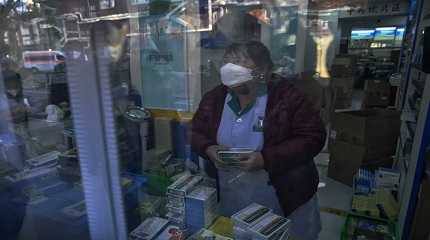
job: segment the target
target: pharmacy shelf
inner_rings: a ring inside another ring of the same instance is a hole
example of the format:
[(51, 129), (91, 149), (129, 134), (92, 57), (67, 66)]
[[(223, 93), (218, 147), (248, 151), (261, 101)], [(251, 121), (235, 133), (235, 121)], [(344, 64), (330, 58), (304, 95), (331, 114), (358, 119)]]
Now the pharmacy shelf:
[[(398, 229), (399, 231), (398, 235), (403, 237), (400, 239), (406, 239), (410, 232), (413, 218), (417, 202), (416, 201), (419, 191), (423, 175), (427, 168), (425, 159), (426, 155), (426, 151), (430, 146), (430, 74), (426, 74), (424, 79), (425, 85), (423, 92), (423, 96), (420, 104), (420, 108), (415, 110), (418, 112), (418, 116), (416, 124), (412, 122), (404, 121), (402, 122), (401, 131), (401, 143), (398, 150), (398, 159), (400, 160), (398, 166), (402, 174), (400, 186), (401, 186), (399, 199), (401, 206)], [(409, 138), (413, 137), (410, 156), (402, 152), (403, 148), (407, 144), (405, 140)], [(405, 109), (409, 106), (405, 105)]]
[(398, 72), (402, 73), (403, 80), (401, 84), (399, 91), (399, 109), (403, 109), (404, 105), (406, 105), (408, 92), (409, 92), (410, 78), (413, 74), (413, 70), (419, 68), (419, 64), (413, 63), (414, 55), (417, 51), (418, 47), (418, 37), (420, 26), (422, 13), (421, 13), (425, 0), (409, 0), (410, 6), (406, 26), (407, 26), (404, 39), (402, 43), (402, 47), (399, 61)]

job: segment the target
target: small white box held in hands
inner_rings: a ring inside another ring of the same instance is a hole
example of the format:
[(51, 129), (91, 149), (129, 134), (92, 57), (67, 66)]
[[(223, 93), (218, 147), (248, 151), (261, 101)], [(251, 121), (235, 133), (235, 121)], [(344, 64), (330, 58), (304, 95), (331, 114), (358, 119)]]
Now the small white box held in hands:
[(237, 166), (241, 161), (247, 160), (247, 159), (251, 153), (255, 152), (251, 149), (243, 148), (231, 148), (227, 150), (221, 150), (217, 152), (218, 154), (218, 158), (225, 164), (233, 166)]

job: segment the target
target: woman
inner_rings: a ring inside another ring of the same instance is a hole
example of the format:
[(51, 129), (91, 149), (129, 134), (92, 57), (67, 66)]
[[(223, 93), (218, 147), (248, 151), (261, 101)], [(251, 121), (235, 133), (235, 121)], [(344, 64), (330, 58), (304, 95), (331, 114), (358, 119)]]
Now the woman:
[[(14, 133), (18, 124), (24, 124), (27, 122), (28, 108), (24, 103), (21, 76), (12, 69), (12, 62), (8, 59), (1, 60), (0, 89), (0, 138), (17, 139), (17, 142), (23, 142), (22, 138)], [(23, 197), (16, 187), (8, 182), (1, 180), (0, 189), (0, 231), (2, 234), (2, 239), (17, 239), (23, 223), (26, 213), (26, 203), (14, 201), (12, 200)], [(6, 161), (14, 167), (21, 169), (23, 166), (24, 159), (26, 159), (25, 150), (20, 147), (18, 151), (12, 151), (17, 148), (12, 147), (7, 156), (0, 156), (0, 161)], [(4, 147), (1, 143), (0, 147)]]
[(20, 74), (19, 74), (12, 69), (12, 62), (9, 60), (2, 60), (1, 64), (2, 68), (1, 76), (3, 81), (1, 85), (4, 87), (4, 91), (1, 93), (0, 100), (0, 115), (8, 119), (8, 121), (3, 121), (1, 125), (4, 125), (0, 131), (1, 132), (8, 131), (8, 128), (4, 129), (6, 125), (15, 124), (26, 124), (28, 119), (29, 109), (24, 100), (22, 82)]
[[(317, 239), (321, 228), (318, 201), (316, 194), (319, 178), (313, 159), (321, 150), (324, 144), (326, 133), (318, 112), (314, 110), (303, 94), (288, 83), (291, 82), (271, 73), (273, 65), (268, 49), (261, 43), (253, 41), (245, 44), (234, 44), (226, 49), (223, 66), (220, 71), (223, 84), (208, 92), (203, 98), (193, 119), (192, 136), (192, 148), (205, 158), (210, 160), (207, 169), (209, 176), (217, 178), (220, 195), (221, 214), (229, 216), (255, 202), (271, 208), (277, 213), (286, 216), (292, 221), (290, 233), (298, 239)], [(217, 150), (234, 147), (251, 149), (255, 151), (239, 165), (239, 169), (233, 169), (225, 165), (217, 156)]]

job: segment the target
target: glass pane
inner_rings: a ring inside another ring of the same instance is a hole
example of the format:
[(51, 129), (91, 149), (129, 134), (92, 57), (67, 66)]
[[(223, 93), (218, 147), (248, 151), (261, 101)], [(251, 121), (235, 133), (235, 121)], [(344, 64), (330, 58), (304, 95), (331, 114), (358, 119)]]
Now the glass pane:
[[(408, 4), (403, 1), (393, 1), (381, 3), (362, 1), (223, 1), (188, 0), (184, 1), (130, 1), (126, 8), (115, 8), (115, 14), (124, 14), (124, 19), (116, 19), (114, 15), (98, 13), (100, 29), (106, 29), (102, 35), (102, 48), (107, 49), (118, 145), (127, 225), (129, 237), (136, 238), (145, 234), (154, 234), (160, 239), (181, 235), (189, 237), (204, 229), (238, 239), (251, 239), (258, 230), (234, 215), (253, 203), (261, 204), (274, 214), (271, 219), (279, 221), (282, 227), (289, 221), (288, 234), (294, 239), (333, 239), (342, 235), (328, 230), (335, 225), (341, 229), (344, 223), (333, 223), (326, 212), (320, 213), (319, 206), (323, 209), (338, 208), (347, 211), (351, 210), (352, 182), (355, 174), (369, 156), (358, 154), (352, 161), (354, 166), (345, 163), (350, 157), (339, 139), (335, 140), (339, 110), (358, 111), (352, 116), (369, 116), (366, 109), (378, 106), (384, 110), (395, 102), (387, 79), (396, 69), (401, 40), (404, 36)], [(275, 228), (273, 239), (282, 239), (283, 228)], [(396, 136), (389, 137), (390, 151), (395, 149)], [(349, 200), (330, 202), (337, 193)], [(371, 166), (376, 169), (391, 163), (382, 161)], [(392, 153), (384, 152), (376, 158), (383, 159)], [(350, 149), (357, 147), (352, 140), (346, 144)], [(382, 87), (385, 94), (373, 97)], [(257, 216), (252, 223), (262, 220)], [(382, 84), (375, 88), (375, 81)]]
[(1, 64), (0, 87), (0, 228), (1, 239), (90, 239), (84, 193), (81, 179), (80, 164), (73, 122), (74, 113), (71, 109), (67, 74), (68, 70), (65, 64), (65, 36), (62, 19), (59, 14), (58, 3), (52, 0), (39, 3), (31, 1), (2, 1), (0, 5), (3, 10), (0, 18), (3, 23), (0, 27), (0, 35), (7, 38), (0, 38), (0, 54)]
[[(47, 0), (39, 1), (3, 1), (0, 18), (0, 58), (2, 66), (0, 136), (1, 183), (0, 190), (0, 230), (8, 234), (6, 239), (90, 239), (88, 221), (96, 228), (98, 222), (89, 221), (85, 211), (91, 200), (84, 197), (83, 189), (106, 202), (89, 210), (88, 215), (108, 212), (106, 221), (117, 238), (144, 239), (206, 239), (202, 235), (213, 233), (236, 239), (287, 239), (337, 239), (342, 233), (327, 230), (342, 228), (346, 220), (332, 221), (331, 209), (346, 211), (354, 209), (386, 220), (392, 216), (375, 205), (370, 211), (363, 210), (354, 194), (364, 189), (354, 181), (382, 167), (392, 166), (397, 142), (399, 113), (393, 110), (398, 102), (395, 87), (390, 86), (389, 77), (404, 65), (405, 53), (400, 51), (413, 32), (407, 25), (408, 1), (345, 1), (301, 0), (279, 1), (145, 0), (108, 0), (70, 1)], [(92, 133), (95, 128), (100, 133), (85, 137), (90, 146), (78, 150), (76, 132)], [(370, 201), (382, 196), (394, 201), (398, 186), (389, 186), (390, 190), (364, 199)], [(414, 138), (413, 134), (402, 142), (410, 156)], [(95, 172), (104, 172), (103, 181), (94, 183), (90, 175)], [(89, 123), (74, 127), (77, 118), (84, 115)], [(73, 104), (77, 102), (95, 108), (85, 112)], [(82, 151), (96, 155), (93, 159), (83, 161)], [(409, 123), (406, 130), (415, 129), (417, 124)], [(127, 229), (127, 236), (121, 236), (123, 224)], [(375, 135), (372, 128), (387, 132)], [(361, 238), (348, 231), (350, 239)], [(105, 189), (88, 188), (92, 183)], [(400, 170), (397, 162), (392, 170)], [(421, 99), (417, 92), (412, 99)]]

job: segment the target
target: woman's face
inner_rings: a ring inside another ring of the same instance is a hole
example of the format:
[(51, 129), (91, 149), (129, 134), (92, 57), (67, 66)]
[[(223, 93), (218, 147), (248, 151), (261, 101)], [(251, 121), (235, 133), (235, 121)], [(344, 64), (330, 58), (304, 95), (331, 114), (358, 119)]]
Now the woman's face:
[[(241, 54), (237, 54), (231, 53), (233, 54), (228, 54), (224, 57), (223, 61), (223, 65), (229, 63), (235, 64), (244, 67), (251, 69), (255, 69), (255, 65), (253, 61), (248, 57)], [(251, 80), (251, 81), (246, 82), (238, 85), (229, 87), (234, 92), (239, 95), (246, 95), (250, 94), (253, 89), (255, 85), (255, 83), (254, 85), (255, 80)]]

